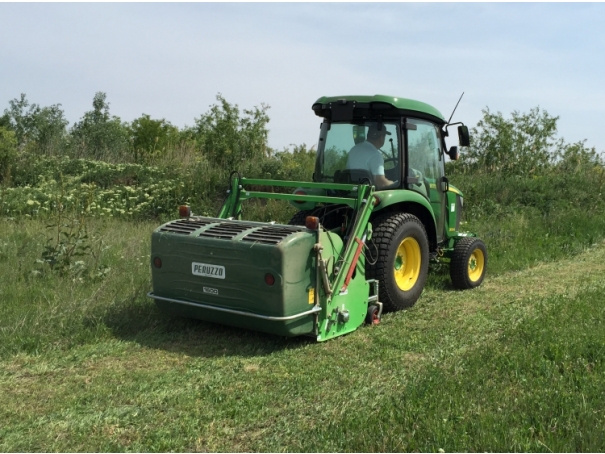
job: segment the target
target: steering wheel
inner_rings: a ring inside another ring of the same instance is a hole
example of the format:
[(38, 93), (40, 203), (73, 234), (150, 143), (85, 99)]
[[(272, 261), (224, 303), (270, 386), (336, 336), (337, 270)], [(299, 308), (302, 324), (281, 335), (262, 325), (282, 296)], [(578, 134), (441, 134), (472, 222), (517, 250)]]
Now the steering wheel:
[(399, 159), (397, 158), (386, 158), (387, 159), (384, 159), (385, 168), (387, 163), (392, 162), (394, 163), (394, 166), (391, 168), (398, 168), (399, 166)]

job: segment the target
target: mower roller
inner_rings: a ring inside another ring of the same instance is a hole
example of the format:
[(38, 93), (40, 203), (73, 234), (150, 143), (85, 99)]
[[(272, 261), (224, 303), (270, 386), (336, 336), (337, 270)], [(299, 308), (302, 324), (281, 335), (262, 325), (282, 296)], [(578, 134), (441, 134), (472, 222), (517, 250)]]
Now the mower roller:
[[(181, 218), (160, 226), (152, 234), (151, 259), (153, 290), (149, 294), (161, 309), (169, 313), (286, 336), (308, 335), (322, 341), (353, 331), (364, 323), (379, 324), (383, 311), (396, 311), (413, 305), (421, 295), (426, 279), (430, 260), (449, 262), (453, 286), (459, 290), (478, 287), (484, 279), (487, 265), (487, 248), (474, 234), (459, 231), (464, 196), (445, 177), (445, 154), (454, 160), (459, 156), (457, 146), (446, 150), (445, 139), (451, 126), (434, 107), (418, 101), (379, 95), (375, 96), (322, 97), (311, 107), (322, 119), (313, 183), (243, 178), (236, 171), (231, 174), (228, 195), (217, 217), (192, 216), (188, 207), (181, 207)], [(242, 220), (242, 202), (254, 198), (287, 200), (299, 210), (287, 225)], [(468, 127), (456, 122), (461, 147), (469, 144)]]

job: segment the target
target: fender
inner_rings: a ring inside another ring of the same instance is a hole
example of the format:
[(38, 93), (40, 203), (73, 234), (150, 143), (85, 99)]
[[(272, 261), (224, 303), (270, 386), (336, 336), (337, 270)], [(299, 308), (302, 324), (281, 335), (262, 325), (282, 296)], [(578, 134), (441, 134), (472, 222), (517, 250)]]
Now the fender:
[(458, 196), (463, 197), (463, 193), (456, 187), (450, 184), (448, 190), (454, 193), (460, 195)]
[(430, 249), (434, 251), (437, 247), (437, 241), (436, 222), (433, 210), (428, 200), (420, 194), (410, 190), (395, 189), (375, 192), (375, 196), (379, 198), (380, 202), (374, 209), (373, 214), (378, 214), (385, 211), (395, 211), (408, 212), (417, 216), (424, 224), (429, 241)]
[(435, 223), (435, 217), (431, 206), (428, 200), (419, 193), (409, 190), (393, 189), (395, 190), (390, 190), (378, 191), (374, 194), (381, 200), (379, 204), (374, 207), (374, 212), (379, 211), (392, 205), (407, 202), (416, 203), (423, 206), (425, 208), (430, 212), (433, 223)]

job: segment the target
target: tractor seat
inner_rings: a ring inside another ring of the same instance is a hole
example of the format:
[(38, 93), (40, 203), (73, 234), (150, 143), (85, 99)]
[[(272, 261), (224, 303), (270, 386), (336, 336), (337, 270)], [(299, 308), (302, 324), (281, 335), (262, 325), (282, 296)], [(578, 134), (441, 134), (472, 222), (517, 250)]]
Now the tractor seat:
[(369, 170), (365, 169), (344, 169), (342, 170), (337, 170), (334, 175), (334, 182), (338, 183), (347, 184), (357, 184), (368, 183), (374, 186), (374, 181), (373, 176)]

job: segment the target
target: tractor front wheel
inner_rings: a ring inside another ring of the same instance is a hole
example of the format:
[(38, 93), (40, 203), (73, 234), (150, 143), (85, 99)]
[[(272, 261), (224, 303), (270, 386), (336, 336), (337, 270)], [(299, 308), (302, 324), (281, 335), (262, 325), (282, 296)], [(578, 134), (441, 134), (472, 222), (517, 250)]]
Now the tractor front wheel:
[(458, 289), (469, 289), (477, 287), (481, 284), (485, 276), (487, 265), (487, 252), (486, 247), (482, 240), (472, 237), (466, 237), (457, 242), (455, 246), (450, 264), (450, 276), (454, 287)]
[[(424, 226), (418, 218), (410, 214), (404, 213), (388, 214), (380, 216), (373, 221), (373, 232), (371, 241), (378, 251), (378, 255), (375, 263), (366, 265), (368, 277), (376, 279), (380, 282), (379, 291), (379, 297), (386, 311), (395, 311), (413, 306), (422, 293), (428, 273), (429, 251), (428, 241)], [(373, 248), (370, 246), (371, 254)]]

